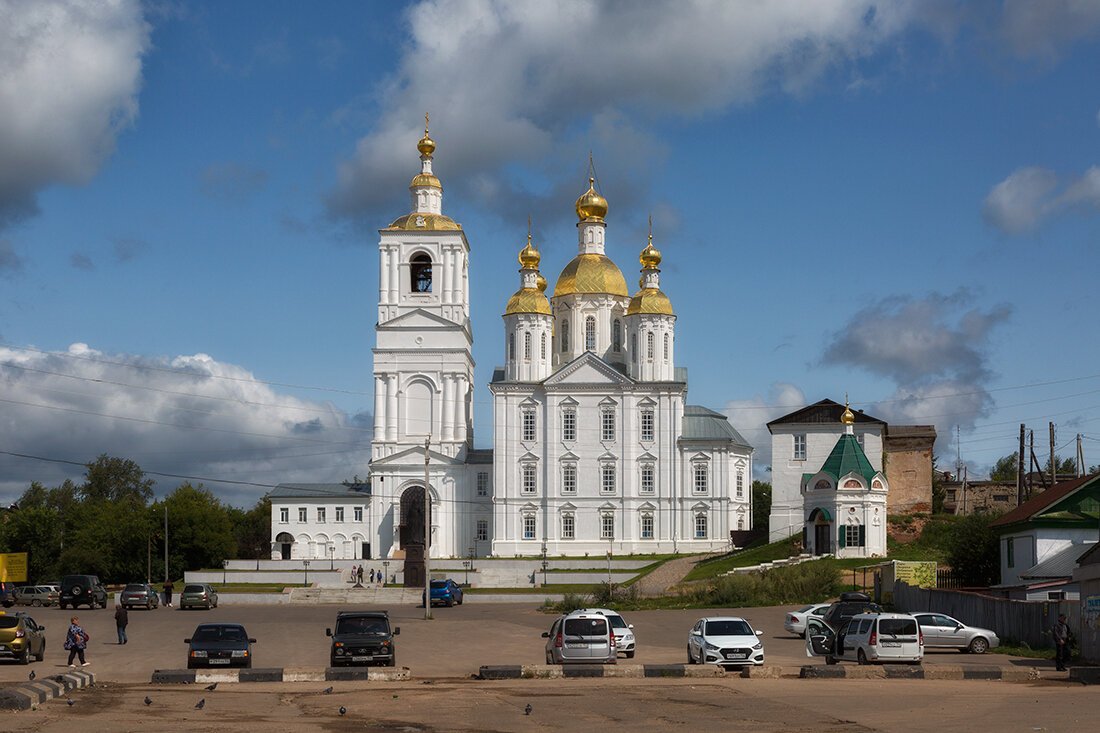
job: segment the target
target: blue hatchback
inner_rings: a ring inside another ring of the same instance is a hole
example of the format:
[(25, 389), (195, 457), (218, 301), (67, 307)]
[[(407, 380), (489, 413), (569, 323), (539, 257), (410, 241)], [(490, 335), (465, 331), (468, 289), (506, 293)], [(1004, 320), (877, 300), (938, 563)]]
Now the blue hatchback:
[(431, 601), (433, 605), (438, 603), (442, 603), (449, 607), (463, 604), (463, 592), (461, 587), (451, 579), (444, 580), (433, 580), (430, 584)]

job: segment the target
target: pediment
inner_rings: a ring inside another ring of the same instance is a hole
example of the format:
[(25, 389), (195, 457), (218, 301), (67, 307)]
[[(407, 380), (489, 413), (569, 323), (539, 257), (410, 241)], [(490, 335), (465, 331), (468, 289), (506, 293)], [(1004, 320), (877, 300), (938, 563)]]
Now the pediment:
[(620, 387), (631, 385), (633, 381), (591, 352), (586, 352), (562, 368), (543, 382), (546, 386), (567, 385), (604, 385)]
[[(396, 466), (418, 465), (423, 467), (424, 461), (424, 451), (422, 446), (408, 448), (399, 452), (369, 462), (371, 467), (387, 465)], [(461, 464), (461, 460), (447, 456), (434, 450), (429, 450), (429, 465), (450, 466)]]
[(405, 313), (378, 326), (379, 330), (392, 329), (455, 328), (458, 324), (424, 309), (416, 308)]

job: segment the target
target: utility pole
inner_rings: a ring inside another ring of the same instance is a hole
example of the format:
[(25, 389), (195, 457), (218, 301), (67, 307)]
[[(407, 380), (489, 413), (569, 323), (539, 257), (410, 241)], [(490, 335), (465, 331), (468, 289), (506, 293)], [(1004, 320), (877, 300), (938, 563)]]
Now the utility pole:
[(147, 538), (147, 584), (151, 584), (151, 533)]
[(1050, 470), (1051, 486), (1053, 487), (1057, 481), (1056, 465), (1055, 446), (1055, 430), (1054, 423), (1050, 421), (1049, 426), (1050, 456)]
[(1018, 506), (1024, 502), (1024, 458), (1025, 436), (1025, 425), (1021, 422), (1020, 428), (1018, 454), (1017, 477), (1017, 504)]
[(1077, 448), (1076, 455), (1076, 476), (1081, 477), (1085, 475), (1084, 459), (1082, 439), (1082, 434), (1078, 433), (1076, 437), (1076, 444)]
[(429, 434), (425, 441), (424, 450), (424, 513), (425, 517), (424, 532), (424, 592), (425, 620), (431, 620), (430, 570), (430, 544), (431, 522), (431, 502), (429, 488), (430, 441), (431, 435)]
[(168, 543), (169, 539), (168, 534), (168, 516), (167, 505), (165, 501), (164, 510), (164, 525), (165, 547), (165, 582), (169, 582), (169, 560)]

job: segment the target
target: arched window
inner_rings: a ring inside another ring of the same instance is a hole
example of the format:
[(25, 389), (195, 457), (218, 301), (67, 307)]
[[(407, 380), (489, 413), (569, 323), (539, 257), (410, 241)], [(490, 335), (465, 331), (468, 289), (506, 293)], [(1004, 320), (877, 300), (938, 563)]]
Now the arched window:
[(516, 343), (515, 340), (515, 332), (509, 334), (509, 347), (508, 360), (515, 360)]
[(541, 338), (541, 359), (544, 360), (547, 358), (547, 335), (544, 333)]
[(622, 329), (620, 320), (616, 319), (613, 323), (612, 340), (612, 347), (614, 352), (621, 352), (622, 348)]
[(630, 338), (630, 349), (631, 359), (632, 363), (637, 363), (637, 333), (631, 333)]
[(524, 332), (524, 358), (529, 361), (531, 358), (532, 345), (530, 332)]
[(411, 292), (418, 293), (428, 293), (432, 292), (432, 262), (429, 255), (421, 253), (413, 257), (410, 263), (410, 276)]
[(651, 331), (647, 335), (647, 358), (649, 361), (653, 361), (655, 354), (655, 336)]
[(563, 319), (561, 323), (561, 339), (560, 350), (564, 352), (568, 351), (570, 347), (569, 330), (569, 320)]
[(594, 316), (587, 316), (585, 323), (585, 349), (588, 351), (595, 351), (596, 347), (596, 320)]
[(664, 359), (667, 363), (670, 359), (670, 335), (666, 333), (664, 336), (664, 340), (663, 344), (664, 350)]

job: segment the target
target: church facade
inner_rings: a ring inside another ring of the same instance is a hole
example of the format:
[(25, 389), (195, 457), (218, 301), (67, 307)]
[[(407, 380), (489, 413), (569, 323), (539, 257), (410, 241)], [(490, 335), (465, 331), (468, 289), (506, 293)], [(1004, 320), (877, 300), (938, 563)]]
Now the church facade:
[[(374, 354), (374, 434), (366, 486), (288, 485), (272, 492), (272, 557), (400, 558), (423, 550), (427, 523), (431, 557), (570, 555), (714, 551), (729, 547), (730, 532), (752, 528), (752, 449), (719, 412), (687, 404), (687, 371), (675, 363), (675, 312), (660, 285), (661, 254), (651, 240), (641, 249), (639, 287), (631, 295), (622, 272), (605, 253), (608, 202), (596, 191), (594, 179), (576, 202), (578, 251), (559, 275), (550, 294), (531, 235), (519, 252), (519, 284), (502, 313), (502, 366), (495, 368), (490, 385), (494, 424), (492, 450), (473, 449), (473, 334), (470, 321), (471, 247), (461, 226), (443, 213), (443, 187), (432, 168), (435, 143), (426, 131), (418, 146), (422, 168), (411, 182), (412, 211), (380, 231), (378, 308)], [(334, 548), (310, 535), (276, 521), (302, 517), (315, 524), (318, 507), (309, 502), (314, 494), (329, 505), (349, 497), (367, 505), (360, 512), (339, 514), (364, 518), (358, 525), (340, 528), (340, 537), (355, 537)], [(431, 510), (425, 522), (425, 489)]]

